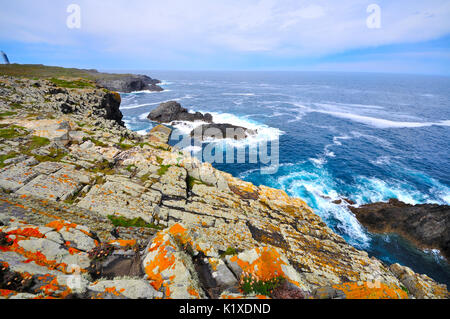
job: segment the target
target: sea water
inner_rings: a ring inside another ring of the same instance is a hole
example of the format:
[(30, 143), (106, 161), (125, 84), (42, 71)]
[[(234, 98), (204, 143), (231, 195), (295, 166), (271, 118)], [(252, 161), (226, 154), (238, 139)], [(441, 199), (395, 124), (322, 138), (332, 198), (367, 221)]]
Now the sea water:
[[(122, 94), (122, 110), (127, 127), (144, 135), (155, 125), (146, 119), (149, 112), (162, 102), (175, 100), (191, 111), (210, 112), (217, 123), (228, 123), (259, 130), (257, 136), (244, 141), (212, 141), (216, 143), (232, 143), (234, 148), (248, 148), (255, 142), (279, 140), (279, 168), (276, 174), (261, 174), (260, 165), (253, 163), (214, 164), (215, 167), (258, 185), (262, 184), (285, 190), (289, 195), (303, 198), (327, 224), (350, 244), (389, 264), (397, 262), (410, 267), (418, 273), (425, 273), (436, 280), (450, 285), (450, 267), (437, 250), (421, 251), (396, 235), (378, 235), (369, 233), (357, 220), (344, 203), (336, 204), (338, 200), (349, 199), (358, 205), (396, 198), (410, 204), (433, 203), (450, 205), (450, 78), (434, 76), (371, 74), (364, 73), (284, 72), (141, 72), (160, 79), (165, 91), (156, 93), (146, 91)], [(196, 125), (186, 123), (175, 126), (183, 134), (188, 134)], [(201, 148), (187, 147), (188, 151), (201, 153)]]

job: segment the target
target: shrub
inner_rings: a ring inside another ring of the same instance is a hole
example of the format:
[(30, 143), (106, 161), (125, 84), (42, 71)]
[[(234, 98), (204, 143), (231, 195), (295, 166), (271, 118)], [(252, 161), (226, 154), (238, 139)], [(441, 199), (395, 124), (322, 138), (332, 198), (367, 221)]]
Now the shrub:
[(94, 248), (90, 251), (88, 253), (90, 259), (94, 261), (101, 261), (105, 259), (113, 253), (115, 249), (113, 245), (105, 243), (103, 243), (98, 246)]
[(248, 274), (244, 273), (243, 277), (241, 279), (240, 284), (240, 288), (245, 295), (253, 294), (252, 293), (261, 295), (270, 296), (274, 290), (280, 286), (284, 282), (284, 278), (280, 276), (267, 280), (262, 280), (252, 274)]

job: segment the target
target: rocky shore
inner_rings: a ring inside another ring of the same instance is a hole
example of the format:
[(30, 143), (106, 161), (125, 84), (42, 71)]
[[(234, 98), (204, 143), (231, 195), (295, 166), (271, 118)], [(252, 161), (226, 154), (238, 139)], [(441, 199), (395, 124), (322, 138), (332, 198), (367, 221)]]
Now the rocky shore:
[(372, 232), (379, 233), (396, 233), (411, 241), (421, 248), (438, 249), (450, 261), (450, 206), (432, 204), (412, 205), (406, 204), (396, 199), (392, 199), (385, 203), (374, 203), (357, 207), (350, 206), (351, 211), (355, 214), (359, 221)]
[(213, 168), (168, 145), (171, 129), (163, 125), (157, 126), (145, 137), (125, 129), (120, 112), (120, 95), (86, 81), (64, 79), (60, 81), (0, 76), (0, 298), (19, 299), (63, 298), (152, 299), (166, 298), (181, 299), (216, 298), (387, 298), (449, 298), (447, 287), (398, 264), (389, 266), (348, 244), (331, 230), (301, 199), (288, 197), (285, 192), (263, 186), (258, 187)]

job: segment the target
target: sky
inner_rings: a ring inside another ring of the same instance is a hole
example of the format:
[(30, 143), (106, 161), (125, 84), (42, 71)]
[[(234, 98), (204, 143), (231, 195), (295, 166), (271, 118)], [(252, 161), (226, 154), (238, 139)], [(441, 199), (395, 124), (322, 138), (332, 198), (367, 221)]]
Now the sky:
[(13, 63), (43, 64), (104, 70), (279, 70), (314, 71), (379, 72), (450, 75), (450, 0), (277, 0), (69, 0), (0, 0), (0, 49), (6, 52)]

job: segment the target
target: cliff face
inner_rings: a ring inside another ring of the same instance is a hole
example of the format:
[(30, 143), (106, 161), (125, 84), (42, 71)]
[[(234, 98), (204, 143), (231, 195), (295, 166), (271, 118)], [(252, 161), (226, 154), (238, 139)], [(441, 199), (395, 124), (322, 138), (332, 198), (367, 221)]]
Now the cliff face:
[(307, 298), (448, 298), (447, 288), (424, 275), (419, 275), (400, 265), (388, 266), (349, 245), (329, 228), (301, 199), (289, 197), (282, 191), (262, 186), (258, 187), (215, 169), (209, 164), (200, 162), (167, 144), (171, 131), (166, 126), (157, 126), (148, 136), (142, 137), (122, 127), (117, 94), (90, 87), (62, 88), (44, 80), (35, 81), (2, 77), (0, 81), (0, 189), (0, 290), (2, 298), (69, 298), (75, 296), (79, 298), (244, 298), (248, 297)]

